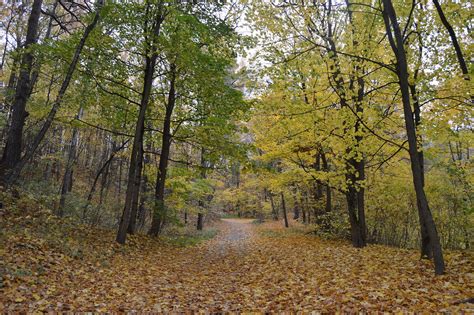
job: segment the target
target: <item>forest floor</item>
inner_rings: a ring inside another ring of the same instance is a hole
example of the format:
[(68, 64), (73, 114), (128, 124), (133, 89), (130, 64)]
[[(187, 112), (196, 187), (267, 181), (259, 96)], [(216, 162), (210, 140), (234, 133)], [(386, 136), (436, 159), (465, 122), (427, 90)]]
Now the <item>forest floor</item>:
[(126, 246), (114, 245), (112, 231), (93, 229), (78, 225), (69, 219), (58, 219), (42, 211), (25, 212), (20, 204), (15, 211), (1, 211), (1, 258), (0, 311), (119, 311), (156, 311), (258, 312), (281, 311), (417, 311), (459, 311), (474, 312), (474, 305), (459, 301), (474, 297), (474, 261), (472, 253), (446, 252), (448, 271), (446, 275), (435, 277), (430, 262), (420, 260), (416, 251), (373, 245), (356, 250), (345, 241), (323, 240), (307, 234), (304, 229), (296, 227), (284, 229), (279, 222), (270, 222), (258, 225), (249, 220), (225, 219), (216, 224), (217, 236), (190, 246), (183, 246), (142, 236), (130, 236)]

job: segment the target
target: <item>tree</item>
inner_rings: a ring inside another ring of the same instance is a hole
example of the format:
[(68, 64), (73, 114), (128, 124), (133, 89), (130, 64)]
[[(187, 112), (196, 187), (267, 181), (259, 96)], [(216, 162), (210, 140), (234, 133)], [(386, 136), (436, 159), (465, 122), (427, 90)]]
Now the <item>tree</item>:
[(136, 209), (138, 205), (138, 198), (141, 176), (141, 170), (143, 155), (143, 137), (145, 122), (145, 116), (150, 98), (155, 70), (156, 63), (158, 58), (158, 42), (162, 25), (167, 13), (163, 3), (161, 1), (158, 5), (154, 6), (149, 3), (146, 3), (144, 27), (143, 31), (145, 51), (144, 50), (145, 62), (145, 66), (143, 74), (143, 86), (138, 117), (136, 123), (134, 138), (130, 161), (125, 204), (117, 235), (116, 241), (121, 244), (125, 243), (127, 231), (129, 228), (131, 220), (135, 222), (135, 218), (132, 219), (132, 209)]
[(437, 229), (431, 213), (423, 186), (423, 174), (418, 154), (416, 130), (413, 115), (410, 98), (408, 75), (408, 69), (405, 50), (404, 52), (402, 34), (398, 23), (396, 13), (391, 0), (383, 0), (383, 16), (389, 41), (397, 61), (396, 65), (400, 88), (402, 96), (405, 125), (408, 140), (410, 159), (414, 185), (421, 212), (421, 224), (425, 224), (430, 240), (430, 244), (435, 264), (435, 273), (439, 275), (444, 273), (445, 268), (443, 255)]
[(16, 85), (14, 99), (12, 105), (12, 117), (7, 140), (0, 163), (0, 176), (3, 182), (9, 182), (9, 173), (19, 164), (21, 157), (21, 152), (23, 145), (23, 130), (27, 116), (26, 106), (30, 93), (31, 87), (31, 73), (33, 68), (34, 50), (34, 45), (38, 39), (38, 28), (41, 12), (42, 0), (34, 0), (28, 21), (27, 32), (23, 50), (24, 50), (20, 67), (20, 71), (18, 81)]

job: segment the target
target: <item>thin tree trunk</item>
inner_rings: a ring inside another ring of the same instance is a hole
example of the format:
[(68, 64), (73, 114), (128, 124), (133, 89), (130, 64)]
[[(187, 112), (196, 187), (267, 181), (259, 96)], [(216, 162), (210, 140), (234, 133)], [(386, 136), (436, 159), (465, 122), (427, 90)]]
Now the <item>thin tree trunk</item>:
[(300, 205), (298, 201), (297, 192), (297, 190), (296, 189), (294, 196), (293, 194), (294, 200), (294, 209), (293, 207), (294, 213), (293, 218), (294, 220), (298, 220), (300, 216)]
[[(362, 113), (362, 102), (364, 94), (364, 83), (363, 76), (359, 75), (361, 71), (358, 62), (353, 68), (355, 75), (352, 73), (349, 81), (349, 89), (354, 92), (352, 99), (355, 109), (356, 120), (354, 126), (356, 133), (354, 137), (354, 144), (348, 145), (346, 152), (350, 157), (346, 159), (346, 181), (348, 185), (346, 196), (347, 206), (351, 228), (351, 235), (353, 247), (362, 247), (366, 246), (366, 230), (364, 200), (364, 190), (360, 183), (363, 181), (364, 160), (357, 160), (355, 156), (359, 154), (359, 145), (363, 136), (356, 134), (360, 128)], [(334, 63), (331, 67), (332, 72), (331, 76), (335, 86), (335, 89), (339, 97), (341, 108), (345, 108), (354, 111), (349, 103), (349, 99), (346, 95), (346, 88), (340, 64), (339, 57), (333, 37), (333, 27), (329, 18), (327, 19), (327, 35), (325, 39), (329, 46), (327, 50)], [(350, 2), (346, 1), (349, 17), (349, 21), (354, 30), (355, 26), (352, 20), (352, 11)], [(329, 0), (327, 8), (328, 17), (332, 10), (332, 2)], [(344, 128), (344, 133), (347, 134), (351, 128), (348, 126)], [(358, 87), (357, 91), (355, 91), (356, 82)], [(353, 41), (355, 47), (357, 42)]]
[[(76, 160), (77, 156), (77, 148), (79, 137), (79, 132), (76, 126), (73, 130), (70, 144), (67, 159), (65, 170), (62, 183), (59, 205), (56, 214), (61, 217), (64, 215), (64, 208), (66, 199), (66, 195), (72, 190), (73, 170), (73, 166)], [(83, 111), (82, 106), (76, 116), (77, 120), (81, 118)]]
[[(201, 178), (204, 179), (206, 178), (206, 165), (205, 154), (205, 150), (202, 146), (201, 151), (201, 159), (200, 163), (201, 169)], [(204, 215), (202, 211), (202, 210), (198, 213), (197, 222), (197, 230), (202, 230), (203, 228), (203, 221)], [(204, 197), (199, 199), (199, 209), (203, 209), (205, 207), (204, 196), (202, 196)]]
[[(426, 224), (423, 219), (423, 212), (419, 200), (417, 200), (417, 207), (420, 225), (420, 231), (421, 243), (420, 241), (421, 258), (432, 259), (432, 251), (431, 247), (430, 240), (427, 229)], [(416, 83), (410, 84), (410, 90), (413, 101), (414, 109), (414, 115), (415, 127), (417, 131), (421, 123), (421, 113), (419, 103), (418, 95), (416, 89)], [(421, 173), (421, 180), (424, 188), (424, 155), (423, 150), (419, 150), (418, 157), (420, 165)], [(421, 147), (423, 142), (422, 136), (418, 133), (418, 140)], [(416, 81), (417, 71), (416, 69), (415, 74), (415, 81)]]
[(279, 218), (278, 211), (275, 206), (273, 197), (273, 193), (271, 192), (269, 192), (269, 196), (272, 212), (272, 216), (273, 220), (277, 221)]
[(7, 53), (8, 43), (8, 39), (10, 30), (11, 22), (13, 21), (14, 17), (14, 10), (11, 9), (10, 12), (10, 18), (9, 18), (5, 28), (5, 41), (2, 56), (0, 63), (0, 70), (3, 70), (4, 65)]
[[(148, 177), (146, 174), (146, 169), (147, 165), (151, 163), (149, 154), (145, 154), (143, 161), (143, 176), (142, 174), (143, 180), (141, 186), (141, 193), (140, 200), (137, 217), (137, 229), (141, 231), (144, 227), (147, 214), (146, 204), (148, 197)], [(151, 143), (147, 140), (146, 151), (151, 152)]]
[(287, 212), (285, 202), (284, 195), (282, 191), (281, 194), (281, 200), (283, 213), (284, 219), (284, 223), (286, 228), (290, 227), (289, 226), (287, 215)]
[(456, 33), (451, 25), (448, 21), (438, 0), (432, 0), (436, 8), (441, 21), (448, 32), (453, 46), (455, 50), (459, 65), (464, 76), (465, 80), (470, 80), (468, 68), (466, 63), (459, 43), (457, 39)]
[[(330, 185), (326, 185), (326, 198), (325, 209), (325, 213), (328, 213), (332, 211), (332, 202), (331, 189)], [(329, 172), (329, 168), (327, 160), (325, 155), (322, 151), (321, 155), (323, 168), (326, 171), (324, 172)]]

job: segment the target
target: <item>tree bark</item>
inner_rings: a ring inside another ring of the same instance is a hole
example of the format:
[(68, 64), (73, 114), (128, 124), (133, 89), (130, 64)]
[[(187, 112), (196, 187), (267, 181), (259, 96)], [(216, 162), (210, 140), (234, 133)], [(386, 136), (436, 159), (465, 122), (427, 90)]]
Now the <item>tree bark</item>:
[(138, 213), (138, 209), (139, 203), (138, 204), (142, 181), (143, 158), (144, 154), (143, 147), (143, 130), (142, 132), (141, 138), (140, 142), (141, 144), (139, 148), (138, 155), (138, 163), (136, 171), (136, 186), (133, 195), (131, 203), (130, 218), (127, 233), (132, 234), (136, 233), (136, 225)]
[[(420, 244), (421, 258), (432, 259), (432, 254), (430, 238), (427, 229), (426, 224), (423, 219), (423, 212), (419, 200), (417, 200), (417, 206), (418, 214), (420, 225), (420, 234), (421, 240)], [(417, 133), (421, 124), (421, 112), (418, 95), (416, 88), (416, 82), (418, 71), (416, 68), (414, 76), (414, 83), (409, 85), (410, 89), (411, 96), (413, 100), (414, 116), (415, 126)], [(421, 180), (424, 188), (424, 155), (423, 150), (419, 150), (418, 155), (421, 171)], [(417, 136), (420, 147), (422, 147), (423, 141), (422, 136), (418, 133)], [(420, 59), (422, 57), (420, 53)], [(421, 51), (421, 45), (420, 48)]]

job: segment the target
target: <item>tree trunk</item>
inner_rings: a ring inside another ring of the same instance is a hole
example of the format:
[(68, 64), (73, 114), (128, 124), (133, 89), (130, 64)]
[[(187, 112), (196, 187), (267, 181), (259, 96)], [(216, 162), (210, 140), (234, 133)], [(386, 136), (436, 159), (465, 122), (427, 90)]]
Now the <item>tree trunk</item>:
[(203, 221), (204, 215), (202, 213), (198, 213), (197, 219), (197, 223), (196, 228), (197, 226), (197, 230), (202, 230), (203, 228)]
[(464, 76), (465, 80), (470, 80), (468, 68), (466, 63), (460, 46), (455, 32), (453, 28), (448, 21), (438, 0), (432, 0), (436, 8), (441, 21), (448, 32), (453, 46), (455, 50), (459, 65)]
[[(200, 163), (201, 169), (201, 177), (202, 179), (206, 179), (206, 168), (207, 166), (205, 158), (205, 150), (202, 146), (201, 151), (201, 159)], [(198, 213), (197, 224), (197, 230), (202, 230), (203, 228), (203, 220), (204, 214), (201, 212)], [(201, 197), (199, 201), (199, 208), (202, 209), (204, 208), (206, 204), (204, 196)]]
[(409, 147), (410, 163), (411, 166), (415, 191), (420, 206), (422, 221), (420, 224), (425, 224), (430, 238), (431, 248), (433, 253), (435, 268), (435, 274), (439, 275), (444, 273), (445, 267), (443, 255), (437, 229), (430, 210), (423, 186), (423, 174), (418, 154), (416, 130), (410, 100), (410, 96), (408, 76), (408, 67), (401, 33), (394, 8), (391, 0), (383, 0), (383, 16), (389, 42), (397, 60), (397, 72), (402, 99), (405, 123)]
[(284, 195), (282, 191), (281, 194), (281, 200), (283, 213), (284, 219), (284, 223), (286, 228), (290, 227), (289, 226), (287, 215), (287, 212), (285, 202)]
[(170, 67), (170, 85), (166, 107), (162, 138), (162, 145), (159, 164), (155, 189), (155, 208), (153, 214), (151, 227), (148, 234), (156, 237), (160, 232), (164, 221), (166, 217), (166, 211), (164, 202), (165, 186), (172, 137), (171, 132), (171, 120), (176, 100), (176, 92), (175, 88), (176, 78), (176, 67), (172, 64)]
[(298, 220), (300, 216), (300, 206), (297, 199), (297, 197), (295, 194), (294, 199), (294, 213), (293, 218), (294, 220)]
[(279, 218), (278, 210), (275, 206), (273, 197), (273, 193), (271, 192), (269, 192), (269, 196), (272, 212), (272, 216), (273, 220), (277, 221)]
[[(65, 170), (62, 183), (59, 205), (57, 211), (57, 215), (61, 217), (64, 215), (64, 208), (66, 199), (66, 195), (72, 190), (73, 170), (73, 166), (76, 160), (77, 156), (77, 148), (79, 137), (79, 132), (76, 126), (73, 130), (70, 144), (68, 154)], [(76, 117), (78, 119), (82, 116), (83, 108), (81, 107)]]
[[(325, 213), (328, 213), (332, 211), (332, 205), (331, 188), (329, 184), (327, 184), (326, 187), (326, 198), (325, 209)], [(329, 172), (329, 168), (327, 160), (325, 155), (323, 151), (321, 154), (323, 169), (326, 171), (324, 172)]]
[[(421, 240), (420, 244), (421, 258), (432, 259), (432, 253), (430, 241), (426, 225), (423, 219), (423, 212), (419, 200), (417, 200), (417, 206), (420, 225), (420, 236)], [(410, 89), (411, 95), (413, 99), (414, 111), (414, 117), (416, 132), (421, 124), (421, 114), (418, 97), (416, 89), (416, 83), (410, 84)], [(424, 157), (423, 150), (418, 151), (418, 157), (420, 165), (421, 173), (421, 180), (424, 188)], [(418, 141), (420, 146), (422, 146), (422, 137), (418, 133)]]
[[(145, 223), (147, 215), (147, 209), (146, 204), (148, 197), (148, 177), (146, 174), (146, 167), (150, 162), (150, 158), (149, 154), (145, 154), (143, 162), (143, 176), (142, 174), (143, 180), (141, 186), (141, 193), (140, 200), (137, 217), (137, 223), (136, 230), (143, 230)], [(151, 143), (147, 141), (147, 151), (151, 151)]]
[(363, 229), (363, 225), (362, 225), (358, 216), (360, 212), (358, 207), (359, 205), (359, 195), (354, 187), (349, 187), (345, 195), (346, 195), (347, 206), (349, 215), (349, 220), (351, 228), (351, 240), (354, 247), (360, 248), (366, 246), (366, 240), (364, 236)]
[(31, 86), (31, 73), (33, 66), (34, 53), (32, 47), (38, 41), (38, 28), (41, 12), (42, 0), (34, 0), (33, 3), (31, 13), (28, 20), (26, 40), (24, 44), (23, 53), (18, 80), (12, 105), (12, 115), (10, 127), (8, 131), (7, 140), (0, 165), (0, 180), (9, 185), (9, 176), (11, 171), (20, 161), (23, 142), (23, 130), (26, 118), (28, 114), (26, 110), (26, 105), (29, 97)]
[(134, 191), (133, 198), (131, 204), (131, 211), (129, 225), (126, 233), (133, 234), (136, 232), (136, 226), (138, 211), (139, 202), (139, 197), (141, 189), (142, 180), (143, 158), (144, 153), (143, 150), (143, 132), (142, 130), (141, 142), (140, 140), (141, 145), (139, 146), (138, 159), (138, 165), (136, 171), (136, 188)]

